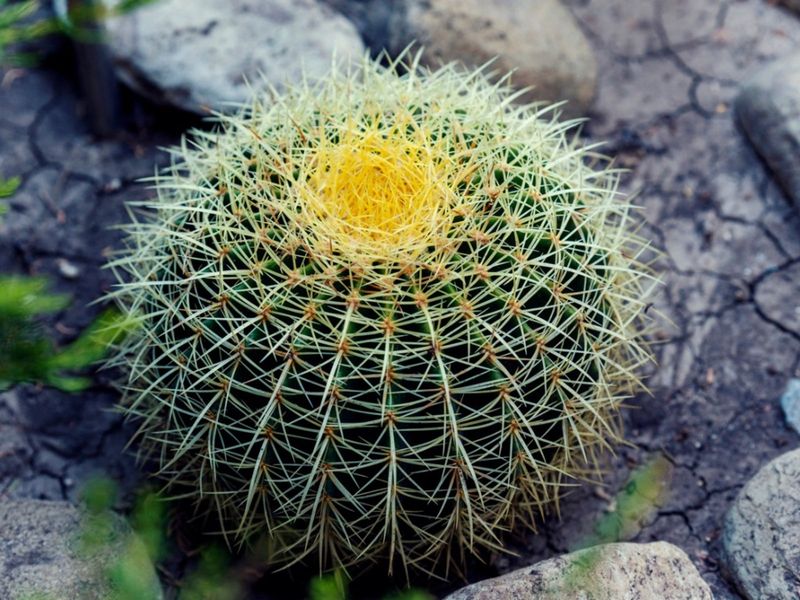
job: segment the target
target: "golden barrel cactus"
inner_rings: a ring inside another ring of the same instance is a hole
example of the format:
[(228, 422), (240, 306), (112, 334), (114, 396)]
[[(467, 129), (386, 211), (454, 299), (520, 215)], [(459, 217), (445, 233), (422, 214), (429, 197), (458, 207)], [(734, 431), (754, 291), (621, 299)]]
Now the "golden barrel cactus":
[(382, 67), (366, 59), (356, 68), (255, 100), (212, 132), (197, 131), (175, 151), (173, 168), (153, 179), (159, 197), (140, 203), (128, 228), (128, 245), (112, 263), (120, 282), (112, 295), (142, 326), (126, 340), (114, 362), (129, 372), (122, 407), (140, 423), (141, 447), (172, 487), (218, 510), (223, 531), (242, 540), (265, 533), (272, 541), (275, 562), (313, 561), (324, 568), (382, 559), (392, 568), (439, 569), (461, 564), (468, 554), (501, 547), (502, 533), (520, 520), (529, 525), (566, 487), (595, 470), (599, 451), (619, 436), (619, 405), (639, 384), (635, 371), (648, 357), (639, 328), (649, 274), (639, 258), (646, 247), (632, 231), (631, 206), (618, 194), (616, 173), (569, 134), (575, 123), (559, 123), (553, 107), (515, 105), (506, 85), (448, 67), (430, 73), (413, 64)]

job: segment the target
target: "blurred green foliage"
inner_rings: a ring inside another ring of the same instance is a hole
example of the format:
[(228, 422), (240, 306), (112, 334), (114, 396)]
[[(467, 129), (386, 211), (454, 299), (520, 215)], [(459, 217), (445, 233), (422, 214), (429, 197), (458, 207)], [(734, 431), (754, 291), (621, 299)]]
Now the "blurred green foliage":
[(563, 589), (558, 590), (566, 597), (578, 597), (579, 593), (592, 589), (595, 568), (602, 558), (602, 545), (628, 539), (638, 531), (642, 524), (663, 502), (667, 494), (672, 474), (672, 464), (662, 454), (633, 471), (626, 483), (610, 504), (610, 509), (595, 525), (594, 532), (572, 550), (586, 550), (579, 557), (575, 558), (569, 566), (564, 578)]
[[(21, 179), (18, 177), (14, 177), (7, 179), (0, 177), (0, 199), (8, 198), (14, 194), (21, 184)], [(7, 205), (0, 201), (0, 217), (7, 211)]]
[[(129, 520), (134, 534), (122, 539), (115, 525), (112, 510), (117, 500), (117, 486), (111, 479), (99, 477), (89, 481), (82, 490), (81, 501), (85, 515), (84, 526), (79, 539), (81, 551), (91, 555), (105, 551), (111, 543), (121, 545), (123, 550), (103, 574), (115, 594), (108, 600), (151, 600), (153, 593), (151, 583), (146, 576), (152, 572), (147, 562), (158, 563), (167, 557), (170, 547), (168, 520), (169, 503), (151, 488), (144, 488), (137, 496)], [(237, 568), (230, 553), (220, 545), (210, 544), (201, 550), (196, 566), (187, 573), (179, 583), (178, 600), (243, 600), (245, 596), (244, 585), (240, 577), (241, 570)], [(306, 597), (310, 600), (348, 600), (348, 579), (343, 570), (311, 579)], [(428, 592), (413, 589), (386, 596), (383, 600), (435, 600)]]
[[(122, 550), (103, 575), (107, 579), (109, 589), (113, 590), (113, 600), (143, 600), (152, 598), (155, 592), (151, 563), (163, 552), (161, 540), (144, 533), (138, 537), (129, 535), (121, 529), (111, 510), (116, 500), (116, 485), (108, 479), (98, 478), (89, 482), (82, 491), (82, 504), (84, 508), (84, 524), (79, 539), (79, 551), (90, 557), (105, 552), (110, 544), (120, 545)], [(143, 518), (146, 525), (161, 531), (165, 525), (165, 512), (159, 503), (150, 501), (150, 492), (144, 492), (137, 499), (132, 519)]]
[[(348, 600), (350, 597), (348, 590), (349, 587), (346, 573), (342, 570), (337, 570), (332, 573), (317, 577), (311, 580), (309, 587), (309, 592), (308, 596), (309, 600)], [(413, 588), (396, 592), (383, 597), (383, 600), (434, 600), (434, 597), (429, 593), (423, 590)]]
[(211, 545), (203, 550), (196, 568), (183, 580), (178, 600), (240, 600), (245, 597), (242, 584), (232, 571), (230, 554), (223, 548), (217, 545)]
[(12, 52), (11, 49), (19, 44), (30, 42), (60, 30), (58, 24), (54, 19), (39, 19), (33, 18), (40, 8), (40, 0), (29, 0), (11, 3), (7, 0), (0, 0), (0, 67), (23, 67), (30, 66), (36, 62), (36, 58), (33, 53), (25, 52)]
[(658, 456), (633, 472), (625, 485), (615, 498), (613, 505), (614, 509), (610, 511), (596, 524), (594, 534), (582, 544), (583, 548), (627, 539), (633, 535), (647, 518), (665, 498), (671, 476), (672, 466), (664, 456)]
[(435, 600), (435, 597), (431, 594), (424, 590), (423, 590), (413, 588), (408, 590), (396, 592), (385, 597), (384, 600)]
[(0, 177), (0, 198), (6, 198), (12, 196), (17, 190), (21, 184), (21, 178), (17, 176), (6, 179)]
[(95, 25), (110, 17), (126, 13), (157, 0), (122, 0), (112, 7), (103, 0), (87, 0), (71, 5), (67, 19), (41, 16), (41, 0), (25, 0), (21, 2), (9, 2), (9, 0), (0, 0), (0, 67), (30, 67), (36, 65), (38, 57), (34, 52), (17, 52), (19, 45), (26, 44), (55, 33), (61, 33), (83, 42), (102, 42), (102, 36)]
[(309, 600), (346, 600), (348, 591), (348, 581), (343, 571), (339, 570), (332, 573), (312, 579), (309, 586)]
[[(169, 549), (168, 524), (168, 503), (150, 488), (142, 489), (137, 496), (129, 519), (134, 534), (122, 540), (114, 536), (112, 531), (114, 522), (112, 509), (116, 502), (117, 486), (111, 479), (99, 477), (89, 481), (82, 490), (81, 498), (85, 513), (85, 523), (80, 539), (83, 550), (90, 554), (104, 551), (110, 543), (121, 543), (123, 550), (104, 573), (114, 594), (109, 600), (150, 600), (153, 595), (152, 581), (146, 577), (151, 571), (151, 564), (156, 564), (165, 559)], [(210, 545), (201, 551), (197, 565), (180, 583), (179, 600), (240, 600), (243, 596), (240, 583), (230, 573), (231, 558), (228, 552), (216, 545)]]
[[(64, 391), (75, 392), (90, 386), (92, 380), (72, 374), (93, 365), (104, 356), (109, 346), (132, 328), (132, 322), (113, 309), (106, 310), (70, 345), (57, 349), (52, 341), (45, 336), (39, 321), (42, 316), (60, 311), (69, 305), (70, 299), (68, 295), (49, 293), (47, 279), (39, 277), (28, 277), (12, 275), (0, 275), (0, 392), (15, 384), (27, 382), (46, 384)], [(0, 199), (12, 196), (21, 184), (19, 176), (6, 179), (0, 178)], [(5, 205), (0, 203), (0, 216), (5, 210)]]
[(86, 368), (103, 357), (109, 345), (126, 333), (133, 325), (117, 311), (110, 309), (101, 314), (74, 342), (58, 350), (52, 341), (45, 336), (38, 320), (41, 316), (62, 310), (70, 303), (67, 295), (48, 293), (47, 281), (40, 277), (0, 276), (0, 390), (5, 390), (18, 383), (28, 382), (45, 384), (64, 391), (73, 392), (82, 390), (90, 385), (91, 379), (72, 374)]

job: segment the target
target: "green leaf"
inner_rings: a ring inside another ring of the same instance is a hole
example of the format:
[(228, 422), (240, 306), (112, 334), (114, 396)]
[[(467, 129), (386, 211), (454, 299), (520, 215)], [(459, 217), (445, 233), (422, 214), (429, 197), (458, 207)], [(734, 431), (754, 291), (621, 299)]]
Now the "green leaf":
[(239, 584), (229, 571), (230, 555), (224, 550), (218, 546), (212, 546), (203, 550), (197, 569), (189, 574), (183, 582), (183, 588), (179, 596), (179, 600), (238, 600), (243, 597)]
[(131, 518), (131, 525), (143, 542), (152, 561), (157, 562), (164, 558), (167, 549), (166, 545), (167, 515), (166, 504), (158, 494), (150, 490), (145, 490), (138, 495)]
[(114, 8), (114, 14), (124, 14), (142, 7), (155, 2), (156, 0), (121, 0)]
[(137, 600), (154, 597), (154, 581), (152, 577), (152, 563), (146, 547), (140, 540), (133, 536), (129, 536), (125, 541), (124, 549), (117, 560), (107, 569), (106, 573), (111, 589), (115, 591), (110, 598), (114, 600)]
[(74, 393), (82, 391), (91, 386), (91, 379), (84, 377), (74, 377), (54, 375), (50, 375), (43, 381), (49, 386), (68, 393)]
[(6, 179), (0, 178), (0, 198), (6, 198), (12, 196), (18, 189), (22, 182), (20, 177), (17, 176)]
[(70, 300), (69, 296), (61, 294), (50, 294), (46, 292), (48, 284), (47, 279), (40, 277), (0, 276), (0, 319), (7, 318), (28, 319), (43, 314), (55, 312), (63, 309), (69, 304)]
[(103, 512), (112, 508), (117, 496), (117, 486), (112, 480), (106, 477), (94, 477), (85, 484), (80, 494), (83, 505), (90, 514), (98, 514)]
[(0, 4), (0, 30), (6, 30), (17, 24), (21, 21), (31, 16), (38, 10), (40, 3), (38, 0), (26, 0), (28, 1), (14, 3), (4, 8), (5, 3)]
[(83, 332), (79, 338), (67, 347), (58, 352), (50, 361), (50, 366), (55, 369), (79, 370), (92, 365), (104, 356), (110, 345), (124, 337), (133, 328), (133, 322), (115, 309), (108, 309), (97, 318), (93, 324)]
[(310, 600), (347, 600), (348, 582), (346, 576), (342, 570), (338, 570), (333, 573), (311, 579), (309, 591), (309, 596)]
[(63, 309), (69, 304), (70, 296), (47, 293), (47, 279), (36, 277), (5, 276), (0, 278), (0, 389), (6, 389), (15, 383), (24, 382), (41, 382), (66, 392), (77, 392), (91, 386), (91, 379), (71, 374), (90, 366), (102, 358), (111, 344), (119, 340), (131, 330), (134, 324), (133, 320), (122, 316), (118, 311), (111, 309), (104, 312), (71, 344), (60, 350), (56, 350), (53, 342), (45, 337), (37, 320), (40, 316)]
[(395, 593), (385, 597), (384, 600), (435, 600), (434, 596), (426, 591), (412, 588), (412, 589), (407, 590)]
[(42, 3), (38, 0), (29, 0), (9, 5), (5, 2), (0, 5), (0, 66), (28, 66), (35, 61), (35, 56), (30, 53), (9, 52), (8, 48), (17, 44), (29, 42), (49, 34), (57, 30), (58, 26), (54, 19), (41, 19), (30, 22), (29, 19), (35, 15)]

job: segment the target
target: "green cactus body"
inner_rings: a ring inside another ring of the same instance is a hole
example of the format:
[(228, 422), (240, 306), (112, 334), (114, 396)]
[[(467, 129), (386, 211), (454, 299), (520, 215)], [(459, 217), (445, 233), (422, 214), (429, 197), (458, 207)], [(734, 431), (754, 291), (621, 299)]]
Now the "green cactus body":
[(174, 169), (154, 179), (160, 197), (141, 204), (150, 210), (128, 227), (130, 245), (113, 264), (122, 281), (113, 295), (143, 322), (139, 336), (129, 336), (116, 360), (130, 371), (123, 408), (139, 420), (142, 446), (170, 483), (207, 500), (219, 510), (224, 531), (241, 539), (265, 533), (274, 541), (275, 561), (317, 560), (323, 568), (388, 557), (390, 566), (427, 568), (461, 564), (466, 554), (501, 547), (501, 534), (520, 519), (528, 525), (569, 485), (597, 469), (598, 451), (618, 437), (619, 403), (639, 385), (634, 371), (649, 356), (636, 330), (644, 306), (643, 289), (649, 277), (637, 259), (645, 246), (631, 233), (629, 206), (618, 196), (614, 171), (590, 169), (591, 150), (578, 146), (548, 108), (515, 106), (506, 88), (449, 67), (429, 74), (412, 68), (405, 74), (366, 62), (352, 72), (255, 102), (235, 117), (222, 117), (218, 133), (198, 132), (175, 153)]

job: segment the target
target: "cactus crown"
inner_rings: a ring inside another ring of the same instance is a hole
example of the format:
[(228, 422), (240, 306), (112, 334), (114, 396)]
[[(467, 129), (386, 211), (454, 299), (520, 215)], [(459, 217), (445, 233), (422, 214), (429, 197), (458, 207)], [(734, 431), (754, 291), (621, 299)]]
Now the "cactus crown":
[(501, 532), (520, 519), (529, 524), (571, 483), (595, 471), (598, 451), (618, 437), (619, 403), (640, 384), (634, 372), (649, 356), (637, 332), (648, 274), (637, 258), (646, 247), (631, 231), (630, 206), (618, 195), (616, 172), (587, 166), (596, 156), (567, 134), (575, 123), (559, 123), (551, 108), (514, 105), (507, 87), (448, 66), (435, 72), (379, 66), (365, 59), (361, 67), (254, 102), (212, 132), (197, 132), (176, 151), (173, 169), (154, 179), (159, 198), (139, 204), (151, 210), (128, 226), (129, 245), (113, 263), (121, 282), (112, 296), (143, 322), (139, 336), (129, 336), (117, 359), (130, 373), (122, 408), (140, 420), (142, 447), (169, 481), (217, 507), (223, 531), (242, 539), (264, 532), (273, 542), (275, 561), (293, 562), (315, 557), (323, 569), (383, 557), (406, 568), (461, 564), (467, 553), (501, 548)]

